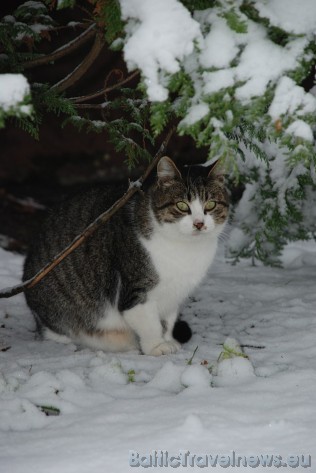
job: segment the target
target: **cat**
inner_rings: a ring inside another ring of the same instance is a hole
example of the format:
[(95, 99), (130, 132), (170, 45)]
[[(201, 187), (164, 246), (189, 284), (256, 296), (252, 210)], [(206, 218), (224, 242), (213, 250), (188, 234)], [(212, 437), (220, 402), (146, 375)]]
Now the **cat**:
[[(137, 193), (107, 222), (49, 273), (45, 278), (34, 287), (26, 291), (26, 300), (34, 315), (39, 334), (44, 338), (66, 343), (72, 341), (81, 345), (112, 352), (140, 349), (143, 354), (156, 356), (178, 352), (180, 345), (173, 336), (173, 329), (178, 316), (179, 307), (205, 275), (215, 255), (218, 239), (225, 225), (228, 213), (228, 196), (224, 182), (224, 177), (215, 164), (207, 174), (208, 168), (201, 166), (191, 166), (184, 177), (170, 158), (162, 157), (158, 163), (156, 179), (143, 194)], [(122, 191), (103, 184), (63, 202), (49, 214), (25, 261), (23, 280), (27, 280), (49, 261), (102, 212), (114, 203)]]

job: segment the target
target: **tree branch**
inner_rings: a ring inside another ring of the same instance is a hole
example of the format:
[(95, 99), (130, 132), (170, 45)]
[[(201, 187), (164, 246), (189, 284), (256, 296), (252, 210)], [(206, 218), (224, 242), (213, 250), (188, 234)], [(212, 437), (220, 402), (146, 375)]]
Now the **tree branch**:
[(97, 217), (97, 219), (93, 222), (64, 249), (39, 271), (36, 275), (19, 285), (9, 288), (4, 289), (0, 291), (0, 298), (9, 298), (35, 286), (53, 269), (71, 253), (77, 248), (86, 240), (95, 233), (95, 232), (99, 227), (110, 219), (116, 212), (128, 202), (133, 195), (141, 189), (142, 185), (157, 164), (160, 158), (164, 155), (166, 148), (175, 129), (175, 127), (171, 128), (151, 162), (143, 174), (137, 181), (130, 183), (129, 187), (125, 194), (108, 209)]
[(95, 92), (84, 96), (75, 97), (68, 99), (70, 100), (74, 103), (76, 104), (89, 100), (93, 99), (106, 94), (111, 91), (116, 89), (127, 83), (134, 78), (139, 74), (139, 70), (132, 73), (132, 74), (116, 84), (112, 85), (114, 86), (107, 87)]
[(83, 76), (93, 63), (98, 56), (103, 47), (105, 43), (105, 40), (102, 34), (99, 31), (96, 35), (94, 43), (89, 53), (79, 65), (67, 76), (51, 87), (52, 89), (56, 89), (59, 91), (63, 91), (70, 87), (79, 80)]
[(96, 24), (92, 23), (85, 31), (65, 45), (64, 45), (51, 53), (37, 58), (27, 62), (23, 63), (24, 69), (28, 69), (55, 61), (71, 53), (80, 47), (84, 44), (91, 38), (95, 35), (96, 31)]

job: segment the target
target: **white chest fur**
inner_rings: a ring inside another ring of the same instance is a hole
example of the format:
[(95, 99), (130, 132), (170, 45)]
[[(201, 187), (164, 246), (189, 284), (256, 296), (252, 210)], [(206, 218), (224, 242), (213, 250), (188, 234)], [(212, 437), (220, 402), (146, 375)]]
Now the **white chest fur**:
[(159, 277), (159, 284), (150, 292), (148, 296), (151, 300), (155, 301), (159, 309), (160, 315), (167, 315), (168, 313), (177, 311), (179, 306), (190, 293), (200, 282), (205, 275), (214, 257), (217, 245), (217, 239), (216, 235), (199, 235), (186, 239), (171, 239), (161, 233), (157, 233), (149, 240), (141, 241), (149, 253)]

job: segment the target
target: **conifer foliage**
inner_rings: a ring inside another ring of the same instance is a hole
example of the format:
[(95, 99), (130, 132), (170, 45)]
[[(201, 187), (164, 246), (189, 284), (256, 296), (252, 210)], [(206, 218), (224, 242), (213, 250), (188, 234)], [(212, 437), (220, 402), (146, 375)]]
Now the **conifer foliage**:
[[(147, 150), (154, 139), (176, 121), (178, 134), (191, 136), (199, 147), (205, 148), (209, 160), (222, 159), (231, 183), (244, 187), (242, 198), (233, 209), (234, 227), (228, 244), (235, 259), (245, 256), (271, 264), (278, 264), (282, 249), (289, 240), (316, 238), (316, 153), (315, 149), (316, 105), (313, 83), (316, 54), (315, 41), (316, 7), (313, 0), (287, 0), (239, 0), (235, 2), (224, 0), (47, 0), (26, 2), (0, 21), (1, 54), (0, 59), (0, 80), (15, 76), (20, 93), (11, 94), (11, 100), (0, 98), (0, 128), (14, 116), (17, 124), (38, 138), (40, 124), (46, 112), (60, 114), (63, 120), (88, 131), (99, 131), (105, 129), (118, 150), (125, 152), (130, 166), (149, 156)], [(122, 55), (129, 72), (120, 75), (119, 71), (109, 71), (102, 90), (74, 97), (71, 92), (73, 85), (78, 85), (105, 46)], [(91, 48), (83, 60), (56, 83), (39, 82), (34, 72), (45, 66), (53, 67), (60, 60), (88, 43)], [(73, 38), (55, 49), (46, 46), (56, 32), (74, 30)], [(62, 23), (62, 9), (83, 13), (77, 22)]]

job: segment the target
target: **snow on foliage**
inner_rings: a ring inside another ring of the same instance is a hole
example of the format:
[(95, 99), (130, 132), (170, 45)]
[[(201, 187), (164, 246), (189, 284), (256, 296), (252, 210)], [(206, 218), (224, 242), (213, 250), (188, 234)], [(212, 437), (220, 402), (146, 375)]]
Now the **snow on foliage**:
[(288, 77), (282, 77), (277, 85), (273, 99), (268, 112), (272, 119), (277, 120), (283, 116), (296, 114), (298, 116), (302, 116), (306, 114), (313, 113), (316, 111), (316, 98), (310, 93), (306, 93), (303, 88), (295, 84), (293, 80)]
[(199, 59), (200, 64), (205, 68), (214, 68), (222, 72), (230, 72), (235, 84), (243, 83), (236, 88), (236, 98), (247, 103), (254, 96), (261, 96), (265, 91), (269, 83), (276, 80), (287, 70), (294, 69), (297, 64), (297, 58), (302, 54), (307, 43), (307, 39), (295, 39), (289, 43), (286, 50), (268, 39), (266, 29), (250, 21), (245, 15), (241, 15), (245, 30), (241, 32), (232, 30), (222, 16), (222, 8), (213, 8), (210, 13), (206, 10), (203, 17), (200, 13), (200, 19), (203, 23), (203, 30), (211, 30), (206, 34), (204, 44)]
[(0, 74), (0, 127), (4, 125), (4, 120), (6, 116), (14, 116), (29, 115), (33, 109), (29, 103), (30, 101), (30, 87), (26, 78), (21, 74)]
[(296, 120), (290, 124), (285, 131), (289, 134), (298, 137), (302, 138), (305, 140), (313, 142), (314, 140), (313, 132), (311, 128), (307, 123), (302, 120)]
[(230, 247), (240, 249), (233, 252), (236, 257), (250, 255), (267, 263), (277, 263), (282, 247), (287, 240), (311, 238), (316, 230), (316, 224), (308, 218), (309, 206), (305, 204), (309, 189), (316, 189), (314, 132), (316, 128), (316, 101), (314, 96), (303, 88), (301, 83), (310, 73), (316, 59), (314, 36), (316, 29), (316, 2), (312, 0), (298, 2), (294, 0), (236, 1), (221, 0), (209, 8), (196, 10), (194, 1), (183, 2), (192, 14), (192, 18), (180, 0), (164, 1), (120, 0), (125, 21), (124, 55), (130, 69), (138, 67), (141, 71), (148, 97), (152, 102), (152, 125), (157, 135), (161, 132), (169, 114), (174, 113), (180, 118), (178, 129), (181, 134), (190, 134), (199, 146), (208, 147), (208, 159), (222, 158), (233, 180), (242, 183), (247, 189), (235, 212), (236, 221), (243, 235), (243, 242), (238, 238), (238, 246), (231, 238)]
[(120, 0), (123, 20), (129, 20), (126, 27), (127, 41), (124, 47), (124, 57), (130, 69), (139, 68), (143, 73), (149, 99), (153, 101), (162, 101), (167, 99), (168, 93), (166, 86), (166, 76), (180, 70), (180, 62), (189, 54), (193, 52), (194, 42), (200, 35), (199, 24), (191, 18), (190, 14), (181, 3), (176, 0), (145, 0)]
[(316, 19), (315, 0), (300, 0), (299, 2), (296, 0), (256, 0), (255, 4), (261, 16), (269, 19), (272, 24), (284, 30), (299, 35), (299, 34), (308, 35), (311, 39), (316, 31)]

